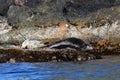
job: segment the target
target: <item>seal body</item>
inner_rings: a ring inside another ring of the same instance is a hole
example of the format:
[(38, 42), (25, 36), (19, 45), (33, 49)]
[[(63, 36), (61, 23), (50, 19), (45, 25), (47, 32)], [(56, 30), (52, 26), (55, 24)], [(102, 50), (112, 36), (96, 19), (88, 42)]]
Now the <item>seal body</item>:
[(44, 46), (43, 42), (41, 40), (33, 39), (26, 39), (22, 44), (21, 48), (26, 49), (33, 49), (38, 48)]
[(78, 38), (72, 37), (71, 38), (67, 38), (62, 40), (57, 41), (51, 44), (46, 45), (45, 47), (51, 48), (60, 49), (70, 48), (78, 50), (84, 50), (93, 49), (92, 46), (91, 46), (87, 44), (82, 40)]

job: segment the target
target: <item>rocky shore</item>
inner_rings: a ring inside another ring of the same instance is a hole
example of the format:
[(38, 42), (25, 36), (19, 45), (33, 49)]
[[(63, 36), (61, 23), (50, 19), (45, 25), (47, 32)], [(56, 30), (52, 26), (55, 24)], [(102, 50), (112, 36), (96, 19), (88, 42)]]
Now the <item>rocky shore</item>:
[[(39, 58), (35, 59), (36, 57), (33, 57), (34, 59), (28, 58), (28, 51), (29, 53), (30, 51), (29, 56), (38, 54), (36, 55), (44, 54), (48, 55), (49, 51), (47, 52), (44, 50), (40, 49), (33, 51), (35, 50), (30, 50), (22, 49), (21, 47), (23, 42), (28, 40), (35, 40), (30, 42), (30, 47), (40, 47), (42, 44), (46, 44), (51, 43), (57, 40), (59, 40), (70, 37), (76, 37), (81, 39), (90, 44), (94, 47), (94, 50), (92, 51), (87, 52), (88, 56), (84, 55), (87, 60), (92, 53), (92, 56), (96, 57), (96, 53), (98, 55), (108, 55), (115, 54), (119, 55), (120, 53), (120, 5), (120, 1), (118, 0), (0, 0), (0, 46), (1, 44), (0, 51), (0, 62), (8, 62), (12, 60), (17, 61), (28, 61), (30, 60), (31, 62), (38, 61), (53, 61), (51, 60), (46, 60), (47, 56), (44, 58), (39, 60)], [(67, 54), (73, 53), (81, 55), (86, 52), (79, 52), (68, 50), (68, 52), (65, 50)], [(53, 51), (49, 54), (53, 53), (61, 54), (63, 57), (64, 49), (63, 52), (58, 50)], [(18, 59), (15, 56), (17, 56), (17, 52), (19, 52), (19, 49), (21, 54), (22, 58)], [(64, 60), (60, 58), (60, 61), (68, 61), (65, 56)], [(78, 58), (73, 59), (71, 58), (70, 57), (70, 61), (76, 61)], [(27, 55), (27, 57), (23, 57), (23, 54)], [(39, 42), (40, 41), (44, 42), (43, 43)], [(35, 44), (38, 44), (38, 45), (35, 46)], [(59, 61), (58, 59), (55, 60)], [(41, 44), (40, 46), (39, 43)], [(12, 49), (11, 47), (12, 44)], [(8, 57), (11, 56), (13, 57)]]
[(83, 61), (96, 59), (96, 55), (95, 57), (94, 54), (89, 54), (86, 52), (82, 52), (74, 50), (69, 49), (67, 50), (63, 49), (59, 50), (53, 49), (47, 49), (31, 50), (27, 50), (19, 49), (13, 48), (15, 49), (10, 48), (12, 49), (0, 49), (0, 54), (1, 52), (0, 57), (0, 62), (49, 62), (47, 61), (51, 62), (55, 62), (68, 61)]
[(93, 50), (79, 51), (72, 49), (54, 49), (44, 48), (28, 49), (23, 49), (18, 46), (11, 46), (11, 47), (9, 46), (5, 48), (1, 47), (0, 50), (0, 62), (13, 62), (11, 63), (18, 62), (54, 62), (69, 61), (75, 61), (73, 62), (80, 61), (85, 61), (89, 60), (102, 59), (102, 56), (116, 55), (120, 56), (120, 46), (113, 45), (109, 46), (111, 45), (107, 46), (108, 45), (102, 46), (96, 46), (94, 45), (95, 48)]

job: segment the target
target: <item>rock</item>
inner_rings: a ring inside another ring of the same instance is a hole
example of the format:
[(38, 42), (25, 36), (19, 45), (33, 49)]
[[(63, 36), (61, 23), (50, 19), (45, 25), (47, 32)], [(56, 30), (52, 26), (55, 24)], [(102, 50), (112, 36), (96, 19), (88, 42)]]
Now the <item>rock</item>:
[(16, 61), (16, 60), (12, 58), (8, 61), (11, 63), (15, 63)]
[[(96, 11), (104, 8), (108, 8), (109, 6), (109, 8), (120, 4), (120, 1), (116, 0), (117, 1), (113, 0), (109, 1), (111, 0), (83, 0), (85, 1), (81, 0), (70, 0), (68, 1), (67, 1), (64, 7), (64, 14), (67, 20), (68, 19), (70, 21), (76, 19), (77, 18), (78, 20), (78, 16), (80, 18), (85, 18), (86, 16), (86, 18), (92, 13), (96, 12)], [(93, 15), (92, 17), (94, 17)]]
[[(19, 23), (27, 25), (29, 23), (33, 24), (33, 27), (35, 23), (36, 26), (43, 25), (48, 25), (52, 23), (57, 24), (55, 23), (59, 23), (59, 21), (65, 21), (65, 20), (62, 13), (62, 7), (64, 4), (64, 0), (59, 0), (61, 1), (57, 0), (53, 1), (50, 0), (46, 1), (42, 0), (44, 1), (40, 0), (29, 0), (24, 4), (27, 6), (13, 6), (15, 5), (10, 6), (10, 7), (7, 13), (8, 22), (11, 24), (15, 24)], [(32, 18), (32, 20), (28, 20), (30, 19)], [(31, 26), (30, 24), (29, 26)]]
[(7, 48), (9, 49), (0, 49), (0, 63), (3, 62), (12, 62), (10, 63), (19, 62), (52, 62), (56, 61), (54, 62), (70, 61), (84, 61), (96, 59), (96, 56), (94, 54), (90, 54), (87, 52), (82, 52), (74, 50), (68, 49), (54, 50), (56, 49), (49, 49), (45, 50), (47, 49), (32, 50), (28, 49), (12, 48)]
[(25, 0), (13, 0), (16, 5), (23, 6), (25, 2)]
[(1, 48), (20, 48), (20, 45), (18, 45), (6, 44), (5, 43), (1, 45)]
[[(25, 0), (23, 6), (19, 6), (20, 2), (19, 4), (19, 1), (24, 1), (22, 0), (14, 0), (17, 1), (18, 1), (18, 3), (16, 2), (16, 5), (13, 5), (13, 1), (9, 6), (9, 10), (7, 12), (6, 19), (8, 19), (7, 21), (12, 27), (12, 32), (11, 30), (6, 32), (5, 33), (0, 35), (0, 43), (15, 43), (20, 44), (26, 39), (35, 38), (42, 39), (51, 38), (49, 39), (56, 38), (77, 37), (86, 40), (90, 40), (94, 38), (97, 40), (96, 38), (101, 39), (101, 38), (105, 38), (107, 35), (109, 31), (111, 33), (109, 33), (111, 40), (114, 41), (112, 39), (117, 39), (117, 40), (118, 43), (119, 39), (116, 38), (118, 37), (120, 36), (119, 31), (120, 31), (119, 27), (120, 17), (120, 9), (119, 11), (120, 5), (119, 7), (120, 1), (118, 0), (72, 0)], [(66, 28), (64, 24), (63, 25), (64, 22), (70, 25)], [(4, 0), (5, 3), (7, 3), (5, 1), (10, 1), (8, 0)], [(1, 3), (3, 3), (3, 0), (1, 0)], [(118, 20), (118, 24), (116, 23)], [(63, 23), (61, 24), (60, 24), (62, 21)]]
[[(13, 5), (11, 6), (10, 6), (8, 11), (7, 14), (8, 23), (12, 25), (14, 25), (18, 24), (18, 26), (22, 27), (23, 23), (24, 24), (26, 24), (26, 25), (29, 24), (31, 20), (32, 18), (32, 12), (30, 11), (31, 10), (26, 7), (22, 7)], [(23, 27), (25, 27), (25, 25), (24, 26)], [(31, 26), (30, 24), (29, 26)], [(29, 23), (28, 23), (28, 22), (29, 22)]]
[[(71, 22), (76, 20), (79, 21), (84, 21), (89, 20), (93, 21), (95, 20), (97, 15), (102, 15), (106, 17), (106, 18), (110, 16), (111, 15), (115, 16), (114, 17), (111, 18), (115, 19), (113, 18), (118, 18), (119, 14), (119, 8), (120, 1), (116, 0), (108, 1), (110, 0), (91, 0), (93, 1), (85, 0), (86, 1), (78, 0), (26, 0), (28, 1), (20, 0), (14, 0), (16, 4), (16, 6), (13, 5), (9, 7), (9, 9), (7, 13), (8, 22), (11, 24), (17, 24), (21, 27), (20, 23), (21, 24), (25, 27), (28, 26), (34, 26), (32, 27), (39, 26), (43, 26), (41, 25), (47, 26), (51, 24), (57, 24), (61, 21), (66, 21), (72, 23), (74, 22)], [(17, 4), (20, 5), (25, 5), (23, 6), (17, 6)], [(118, 15), (116, 16), (114, 15)]]
[(6, 16), (6, 14), (8, 10), (10, 5), (12, 4), (12, 0), (0, 0), (0, 15), (5, 16)]
[[(75, 20), (81, 21), (90, 20), (94, 20), (96, 16), (96, 15), (104, 13), (103, 14), (106, 16), (113, 15), (116, 19), (119, 15), (119, 7), (120, 1), (118, 0), (91, 0), (93, 1), (87, 0), (54, 0), (13, 0), (13, 2), (9, 0), (1, 0), (1, 7), (2, 10), (1, 11), (3, 14), (4, 7), (2, 7), (3, 4), (8, 6), (9, 8), (9, 12), (7, 7), (5, 14), (7, 13), (8, 22), (11, 24), (23, 23), (25, 24), (24, 27), (29, 23), (31, 23), (35, 26), (47, 25), (47, 26), (51, 24), (56, 24), (60, 22), (60, 21), (64, 21), (71, 22)], [(13, 3), (17, 4), (14, 7)], [(15, 15), (8, 15), (12, 13)], [(115, 8), (118, 9), (118, 10), (115, 10)], [(29, 22), (29, 18), (30, 18), (30, 22)], [(28, 20), (28, 21), (26, 20), (27, 18)], [(32, 24), (28, 25), (29, 26)], [(9, 1), (9, 5), (8, 3)], [(6, 3), (8, 4), (5, 4)], [(25, 6), (22, 6), (23, 5)], [(118, 16), (115, 16), (116, 15)]]
[(32, 49), (39, 48), (45, 45), (44, 44), (42, 41), (35, 39), (28, 39), (26, 40), (22, 43), (22, 44), (21, 48), (28, 49)]
[(0, 44), (1, 42), (3, 43), (7, 43), (22, 44), (23, 41), (27, 39), (37, 38), (38, 39), (50, 39), (59, 38), (59, 39), (71, 37), (75, 37), (80, 38), (86, 41), (89, 41), (94, 40), (99, 41), (101, 39), (107, 38), (108, 40), (108, 38), (114, 42), (113, 38), (114, 39), (118, 41), (114, 41), (118, 43), (119, 43), (120, 39), (119, 41), (120, 37), (119, 39), (120, 34), (119, 31), (120, 31), (119, 27), (119, 23), (118, 22), (114, 22), (110, 25), (106, 24), (106, 25), (100, 27), (96, 27), (92, 26), (79, 29), (78, 30), (77, 26), (69, 25), (67, 28), (67, 30), (64, 30), (64, 26), (63, 28), (59, 26), (48, 27), (44, 28), (36, 27), (23, 27), (18, 29), (10, 30), (10, 31), (0, 35)]
[(12, 30), (12, 26), (8, 25), (7, 20), (7, 19), (1, 16), (0, 17), (0, 34), (4, 34)]

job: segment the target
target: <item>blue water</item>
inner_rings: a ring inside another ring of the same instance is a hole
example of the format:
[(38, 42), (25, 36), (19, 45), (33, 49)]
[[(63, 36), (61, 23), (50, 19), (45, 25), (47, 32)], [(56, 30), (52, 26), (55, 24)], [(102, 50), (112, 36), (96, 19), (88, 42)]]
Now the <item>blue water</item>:
[(116, 57), (112, 58), (110, 56), (110, 58), (98, 60), (94, 60), (83, 62), (57, 62), (55, 63), (51, 62), (33, 63), (0, 63), (0, 80), (120, 80), (120, 57)]

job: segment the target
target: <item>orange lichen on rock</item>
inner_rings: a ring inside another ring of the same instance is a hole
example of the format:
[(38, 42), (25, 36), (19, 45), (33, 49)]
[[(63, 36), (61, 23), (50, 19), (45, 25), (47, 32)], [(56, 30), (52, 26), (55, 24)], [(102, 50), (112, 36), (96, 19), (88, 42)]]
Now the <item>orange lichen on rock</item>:
[(104, 39), (102, 40), (101, 40), (97, 42), (97, 46), (101, 46), (99, 47), (104, 46), (105, 46), (108, 41), (109, 40)]
[(70, 24), (74, 26), (77, 26), (78, 29), (84, 28), (86, 25), (86, 21), (84, 22), (85, 21), (76, 20), (72, 20), (74, 21), (70, 21)]
[(106, 39), (101, 39), (103, 40), (95, 41), (91, 41), (90, 44), (96, 48), (94, 49), (101, 49), (102, 47), (102, 49), (108, 46), (109, 41)]
[(96, 17), (97, 20), (100, 21), (105, 19), (105, 15), (101, 14), (98, 14)]
[(68, 26), (69, 25), (65, 22), (60, 22), (58, 25), (57, 32), (55, 34), (57, 38), (63, 38), (65, 36)]
[(93, 23), (92, 22), (88, 20), (89, 21), (84, 22), (84, 26), (87, 27), (91, 27), (89, 26)]

